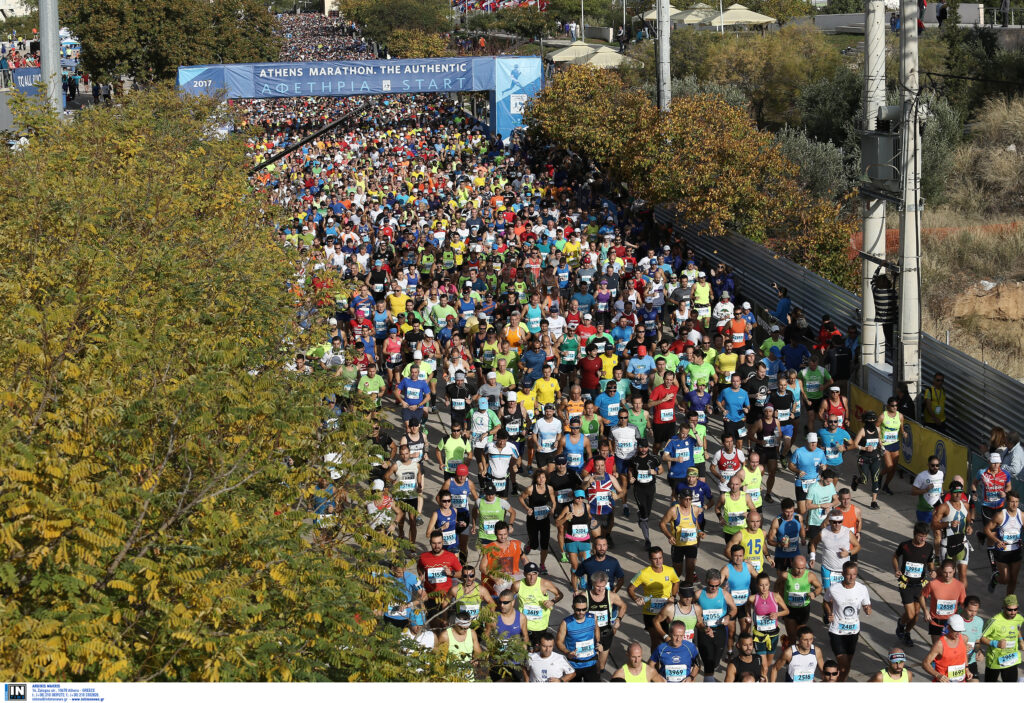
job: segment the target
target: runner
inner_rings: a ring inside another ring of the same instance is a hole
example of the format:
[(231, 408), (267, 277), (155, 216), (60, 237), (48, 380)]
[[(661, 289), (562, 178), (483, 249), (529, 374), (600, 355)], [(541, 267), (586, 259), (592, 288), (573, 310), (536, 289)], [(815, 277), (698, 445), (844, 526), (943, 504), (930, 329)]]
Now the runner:
[(417, 534), (417, 525), (422, 523), (421, 513), (423, 502), (422, 492), (423, 484), (423, 478), (419, 462), (411, 459), (410, 444), (400, 444), (398, 458), (392, 465), (385, 476), (385, 480), (394, 483), (394, 497), (403, 504), (404, 519), (398, 522), (399, 538), (405, 538), (405, 527), (408, 526), (410, 541), (415, 542)]
[(703, 512), (700, 508), (694, 508), (692, 504), (692, 491), (684, 486), (676, 493), (676, 503), (666, 513), (660, 523), (661, 532), (669, 539), (671, 546), (671, 557), (674, 570), (678, 573), (685, 573), (685, 582), (692, 584), (696, 582), (696, 565), (700, 541), (704, 535), (699, 519)]
[(1020, 616), (1017, 595), (1011, 594), (1003, 598), (1002, 611), (989, 621), (986, 625), (980, 641), (987, 649), (985, 657), (986, 669), (984, 676), (984, 682), (1018, 682), (1018, 670), (1021, 659), (1021, 651), (1024, 647), (1024, 617)]
[(684, 637), (686, 641), (694, 642), (697, 634), (704, 626), (700, 607), (695, 602), (696, 594), (691, 586), (681, 585), (677, 599), (670, 599), (655, 617), (653, 623), (655, 631), (661, 641), (666, 642), (670, 640), (669, 631), (673, 622), (682, 622), (686, 626)]
[(596, 537), (593, 541), (594, 554), (583, 560), (578, 567), (572, 574), (572, 583), (574, 592), (579, 592), (587, 589), (591, 578), (598, 573), (603, 573), (608, 577), (607, 581), (610, 585), (611, 590), (617, 593), (625, 582), (625, 575), (618, 560), (614, 557), (608, 555), (608, 540), (604, 537)]
[(720, 495), (715, 509), (727, 542), (740, 533), (747, 525), (748, 516), (752, 513), (756, 513), (753, 503), (749, 495), (742, 491), (742, 478), (735, 474), (729, 481), (729, 492)]
[(657, 668), (659, 672), (667, 682), (693, 682), (698, 679), (701, 669), (699, 662), (699, 655), (695, 646), (685, 638), (686, 626), (682, 621), (674, 621), (670, 627), (669, 640), (661, 643), (653, 650), (649, 664)]
[(917, 511), (917, 521), (931, 524), (934, 510), (941, 502), (942, 491), (945, 475), (941, 469), (941, 465), (937, 456), (931, 454), (927, 461), (927, 470), (918, 474), (913, 481), (911, 495), (918, 496)]
[(786, 680), (790, 682), (811, 682), (815, 680), (816, 670), (824, 668), (823, 656), (820, 648), (815, 647), (813, 631), (805, 625), (799, 628), (794, 639), (796, 643), (787, 648), (777, 660), (771, 670), (770, 680), (774, 682), (778, 680), (779, 671), (786, 670)]
[(967, 640), (964, 634), (966, 626), (962, 617), (958, 614), (953, 614), (948, 618), (942, 635), (935, 640), (930, 650), (923, 660), (922, 665), (926, 675), (931, 675), (933, 681), (942, 682), (961, 682), (974, 680), (973, 674), (967, 668), (968, 653)]
[(523, 676), (525, 682), (566, 682), (571, 681), (575, 678), (576, 672), (567, 659), (560, 653), (554, 652), (555, 638), (551, 633), (545, 632), (540, 637), (538, 650), (530, 654)]
[(857, 491), (859, 486), (862, 482), (870, 486), (871, 498), (870, 508), (874, 510), (879, 509), (877, 498), (881, 488), (881, 470), (883, 449), (881, 435), (876, 425), (879, 416), (873, 411), (863, 413), (862, 419), (862, 427), (858, 432), (853, 442), (858, 449), (858, 465), (859, 475), (853, 478), (851, 485), (852, 491)]
[(860, 551), (860, 543), (849, 528), (844, 526), (842, 513), (834, 508), (829, 514), (828, 527), (811, 539), (809, 546), (809, 560), (812, 565), (817, 559), (820, 551), (821, 563), (821, 582), (826, 591), (832, 586), (842, 581), (842, 575), (845, 564), (850, 562), (850, 557)]
[(637, 642), (631, 642), (627, 650), (627, 662), (613, 674), (612, 681), (640, 683), (664, 682), (665, 680), (654, 666), (649, 665), (643, 659), (643, 652), (642, 645)]
[(886, 667), (877, 672), (868, 682), (901, 683), (907, 683), (912, 681), (913, 677), (913, 673), (909, 670), (905, 668), (906, 656), (902, 649), (895, 647), (889, 650), (886, 660)]
[(927, 610), (929, 617), (929, 633), (933, 644), (940, 638), (945, 630), (949, 617), (954, 615), (966, 598), (966, 592), (963, 584), (954, 578), (955, 568), (952, 560), (945, 560), (937, 570), (938, 577), (930, 581), (925, 586), (919, 601), (921, 610)]
[(871, 615), (872, 609), (868, 589), (857, 581), (858, 569), (856, 564), (848, 562), (842, 566), (842, 580), (826, 588), (823, 603), (828, 627), (831, 649), (839, 664), (839, 682), (845, 681), (849, 674), (859, 638), (861, 627), (859, 612), (862, 608), (867, 615)]
[(522, 579), (521, 564), (523, 549), (522, 542), (509, 537), (510, 526), (503, 521), (499, 521), (494, 525), (495, 541), (480, 547), (480, 562), (484, 585), (488, 587), (493, 594), (497, 594), (509, 587), (515, 582)]
[[(785, 498), (780, 502), (781, 515), (772, 521), (766, 537), (768, 545), (775, 549), (775, 565), (777, 573), (780, 577), (790, 569), (794, 561), (800, 554), (800, 544), (806, 540), (806, 532), (802, 518), (796, 514), (796, 505), (792, 498)], [(791, 634), (790, 641), (794, 640)]]
[(595, 617), (588, 609), (587, 596), (577, 594), (572, 601), (572, 614), (566, 617), (560, 625), (556, 637), (556, 646), (566, 656), (575, 672), (575, 681), (594, 682), (599, 681), (601, 672), (597, 665), (597, 655), (602, 649), (600, 642), (600, 632)]
[(614, 636), (621, 626), (627, 610), (627, 602), (609, 588), (609, 577), (605, 571), (597, 571), (588, 578), (589, 588), (585, 593), (590, 614), (594, 615), (600, 634), (600, 640), (601, 648), (598, 653), (597, 672), (603, 672), (605, 668)]
[(587, 496), (591, 520), (590, 527), (594, 535), (608, 537), (610, 547), (615, 545), (610, 533), (614, 526), (614, 512), (615, 502), (623, 500), (626, 494), (624, 483), (616, 473), (615, 459), (611, 454), (611, 442), (602, 439), (599, 443), (599, 456), (595, 457), (584, 466), (583, 486)]
[[(480, 455), (481, 461), (481, 481), (490, 481), (498, 495), (504, 498), (518, 492), (516, 481), (520, 464), (520, 457), (517, 449), (509, 440), (507, 432), (502, 429), (498, 429), (493, 440), (487, 442), (485, 451)], [(494, 411), (488, 411), (492, 416)]]
[(651, 545), (650, 539), (649, 520), (655, 497), (657, 486), (656, 481), (661, 472), (661, 463), (651, 451), (649, 442), (642, 438), (639, 443), (637, 454), (628, 461), (626, 466), (629, 485), (633, 486), (633, 492), (637, 507), (637, 521), (644, 539), (645, 549), (649, 549)]
[(524, 554), (528, 554), (535, 549), (539, 549), (541, 553), (539, 568), (541, 574), (547, 575), (546, 561), (548, 554), (552, 511), (555, 507), (556, 503), (554, 491), (547, 481), (547, 474), (542, 471), (537, 471), (532, 478), (532, 484), (519, 498), (525, 512), (528, 541)]
[(744, 551), (744, 558), (752, 567), (755, 573), (759, 574), (763, 572), (766, 563), (771, 567), (774, 563), (771, 555), (767, 553), (767, 537), (761, 528), (762, 522), (762, 516), (755, 510), (751, 510), (746, 516), (746, 525), (730, 538), (725, 547), (725, 555), (729, 558), (733, 546), (741, 546)]
[(931, 546), (926, 543), (927, 527), (924, 523), (919, 523), (914, 526), (913, 538), (899, 544), (892, 557), (892, 564), (904, 609), (897, 622), (896, 637), (909, 647), (914, 645), (910, 634), (916, 624), (918, 616), (922, 609), (921, 599), (926, 578), (934, 578), (936, 573), (933, 564), (935, 555)]
[(757, 575), (757, 591), (748, 598), (748, 606), (752, 619), (755, 651), (762, 659), (762, 672), (772, 671), (780, 637), (779, 618), (785, 618), (789, 613), (788, 607), (780, 595), (771, 590), (771, 577), (766, 573), (762, 572)]
[(637, 574), (631, 581), (627, 591), (629, 597), (637, 606), (642, 608), (644, 626), (650, 638), (652, 652), (656, 649), (660, 641), (654, 626), (654, 619), (668, 601), (677, 596), (679, 588), (679, 579), (673, 567), (664, 566), (664, 552), (660, 547), (654, 546), (649, 551), (650, 564)]
[(561, 508), (561, 512), (556, 521), (556, 526), (563, 535), (563, 556), (567, 555), (573, 571), (577, 569), (580, 563), (588, 557), (590, 551), (591, 525), (595, 523), (590, 512), (590, 507), (586, 500), (586, 493), (582, 488), (573, 489), (573, 498), (572, 503)]
[(751, 623), (749, 613), (748, 602), (758, 574), (750, 563), (744, 560), (744, 547), (738, 544), (731, 547), (729, 554), (729, 563), (722, 567), (720, 572), (721, 580), (735, 604), (737, 611), (733, 621), (738, 628), (730, 624), (730, 645), (732, 641), (732, 636), (741, 631), (749, 631)]
[[(465, 464), (459, 464), (455, 470), (455, 476), (451, 478), (446, 478), (437, 497), (438, 502), (441, 508), (435, 515), (428, 527), (428, 533), (435, 528), (440, 528), (443, 532), (451, 530), (450, 520), (446, 519), (444, 528), (441, 524), (441, 519), (439, 515), (445, 508), (443, 500), (446, 491), (451, 503), (451, 508), (455, 510), (455, 528), (458, 539), (458, 549), (460, 560), (465, 564), (468, 560), (468, 551), (469, 535), (474, 521), (471, 516), (470, 505), (477, 506), (480, 500), (475, 487), (468, 478), (469, 470)], [(450, 550), (452, 545), (447, 545)], [(451, 540), (449, 535), (446, 539)]]
[[(754, 652), (754, 636), (750, 633), (741, 633), (737, 639), (737, 652), (728, 663), (726, 671), (725, 682), (762, 682), (767, 680), (763, 669), (762, 658)], [(709, 680), (705, 676), (705, 681)]]
[(453, 609), (456, 613), (461, 612), (467, 614), (471, 621), (471, 627), (479, 632), (481, 625), (480, 617), (481, 609), (485, 605), (497, 611), (498, 607), (488, 591), (476, 579), (476, 567), (470, 564), (465, 564), (462, 569), (461, 582), (455, 583), (449, 591), (450, 598), (455, 604)]
[[(705, 681), (712, 681), (722, 657), (729, 645), (729, 627), (737, 615), (737, 607), (730, 594), (720, 587), (722, 580), (721, 573), (716, 569), (707, 569), (705, 576), (705, 587), (698, 596), (697, 603), (701, 610), (703, 628), (698, 628), (696, 644), (704, 667)], [(754, 647), (751, 641), (751, 654)]]
[(541, 636), (548, 631), (549, 621), (552, 609), (564, 596), (560, 589), (551, 581), (540, 577), (540, 567), (531, 561), (523, 567), (523, 580), (515, 582), (511, 587), (511, 592), (517, 597), (517, 607), (526, 619), (529, 642), (532, 647), (539, 646)]
[(790, 642), (797, 642), (800, 636), (799, 631), (805, 627), (810, 620), (811, 604), (823, 594), (823, 587), (817, 576), (807, 568), (807, 560), (803, 555), (797, 555), (792, 561), (787, 571), (783, 572), (776, 582), (775, 589), (787, 605), (789, 612), (784, 616), (783, 621), (787, 631), (787, 637)]
[(498, 523), (503, 521), (507, 526), (514, 524), (516, 513), (507, 500), (497, 497), (497, 491), (492, 481), (486, 479), (483, 483), (483, 497), (476, 500), (474, 504), (472, 522), (478, 526), (478, 541), (481, 546), (493, 543), (496, 539), (495, 531)]
[(880, 421), (882, 440), (884, 470), (881, 490), (889, 495), (893, 495), (889, 485), (895, 475), (898, 464), (901, 442), (906, 440), (908, 436), (902, 413), (898, 409), (898, 398), (890, 397), (887, 402)]
[(476, 662), (483, 653), (476, 632), (470, 629), (471, 621), (464, 613), (460, 613), (456, 616), (453, 626), (448, 628), (438, 636), (436, 647), (437, 651), (446, 656), (449, 664), (461, 681), (473, 681), (477, 678), (474, 670)]
[(427, 623), (435, 633), (445, 628), (448, 620), (447, 611), (449, 590), (454, 586), (454, 579), (461, 578), (462, 564), (454, 554), (445, 549), (443, 534), (441, 530), (428, 531), (430, 549), (420, 555), (416, 565), (421, 582), (425, 585), (426, 597)]
[(1007, 596), (1015, 592), (1021, 565), (1022, 553), (1021, 533), (1024, 528), (1024, 512), (1019, 508), (1020, 500), (1018, 495), (1014, 490), (1005, 492), (1005, 503), (1003, 508), (995, 513), (986, 526), (985, 532), (994, 547), (992, 553), (997, 571), (991, 577), (988, 590), (993, 593), (996, 583), (1005, 584)]
[(973, 531), (974, 512), (973, 505), (964, 501), (963, 481), (955, 476), (950, 482), (948, 498), (935, 509), (931, 524), (934, 543), (941, 548), (940, 557), (953, 559), (957, 568), (957, 578), (967, 586), (967, 570), (971, 548), (969, 538)]

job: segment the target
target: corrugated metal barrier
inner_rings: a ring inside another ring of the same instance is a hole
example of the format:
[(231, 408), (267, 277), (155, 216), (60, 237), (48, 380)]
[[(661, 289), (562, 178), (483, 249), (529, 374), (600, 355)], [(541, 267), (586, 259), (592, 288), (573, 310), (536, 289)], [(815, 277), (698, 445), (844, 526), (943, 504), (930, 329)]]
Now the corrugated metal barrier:
[[(655, 210), (655, 220), (671, 225), (675, 235), (680, 238), (700, 257), (729, 265), (735, 273), (737, 289), (740, 296), (770, 312), (776, 308), (777, 295), (771, 285), (774, 281), (787, 288), (794, 305), (804, 310), (812, 335), (816, 334), (822, 315), (829, 314), (842, 331), (851, 323), (860, 323), (860, 297), (832, 283), (799, 265), (772, 252), (764, 246), (735, 234), (713, 237), (701, 235), (696, 228), (680, 225), (668, 210), (660, 207)], [(1024, 433), (1024, 413), (1019, 409), (1024, 400), (1024, 384), (980, 361), (949, 346), (926, 334), (921, 345), (924, 384), (928, 385), (936, 372), (944, 373), (947, 398), (946, 417), (951, 436), (973, 449), (983, 442), (987, 443), (990, 429), (995, 426)]]

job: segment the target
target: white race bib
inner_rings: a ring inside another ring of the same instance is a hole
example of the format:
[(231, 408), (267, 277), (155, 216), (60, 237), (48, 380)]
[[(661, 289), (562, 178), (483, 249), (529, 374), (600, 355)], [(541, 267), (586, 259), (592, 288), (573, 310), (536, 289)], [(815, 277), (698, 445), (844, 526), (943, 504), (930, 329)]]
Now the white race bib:
[(924, 570), (924, 564), (915, 562), (905, 562), (904, 567), (904, 575), (908, 578), (917, 579), (922, 577)]
[(457, 535), (455, 531), (442, 531), (443, 544), (446, 546), (451, 546), (456, 544), (457, 540)]
[(760, 615), (756, 617), (756, 629), (760, 632), (770, 632), (777, 629), (777, 620), (775, 615)]
[(444, 583), (447, 579), (444, 567), (430, 567), (426, 570), (428, 581), (433, 584), (437, 584)]
[(688, 665), (666, 665), (664, 669), (665, 671), (665, 677), (668, 682), (682, 682), (688, 675)]
[(705, 623), (708, 627), (716, 627), (724, 616), (724, 610), (720, 608), (712, 609), (704, 609), (703, 616)]
[(674, 408), (660, 408), (659, 411), (659, 421), (663, 423), (668, 422), (674, 421)]
[(595, 642), (592, 638), (587, 640), (583, 640), (576, 643), (575, 651), (577, 658), (582, 659), (593, 657), (595, 652)]
[(936, 602), (936, 615), (941, 617), (943, 616), (948, 617), (956, 612), (957, 601), (953, 599), (938, 599)]
[(581, 541), (587, 539), (589, 536), (589, 528), (586, 524), (572, 524), (571, 536), (574, 540)]
[(781, 422), (785, 422), (789, 420), (791, 416), (791, 409), (781, 409), (777, 411), (777, 419)]
[(735, 604), (739, 607), (746, 603), (749, 597), (749, 589), (744, 589), (740, 590), (733, 590), (730, 592)]
[(539, 620), (543, 615), (543, 609), (540, 605), (532, 604), (523, 605), (522, 611), (527, 620)]

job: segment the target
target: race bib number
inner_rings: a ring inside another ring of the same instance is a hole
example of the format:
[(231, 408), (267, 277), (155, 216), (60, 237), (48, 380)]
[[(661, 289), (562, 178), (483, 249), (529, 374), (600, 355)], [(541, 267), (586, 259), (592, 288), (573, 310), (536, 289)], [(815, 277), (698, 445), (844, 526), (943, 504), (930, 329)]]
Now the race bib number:
[(860, 629), (860, 623), (859, 622), (839, 622), (837, 628), (840, 635), (850, 635), (859, 633)]
[(837, 445), (833, 445), (826, 448), (826, 459), (837, 459), (840, 457), (840, 453), (839, 449)]
[(554, 451), (556, 443), (556, 438), (542, 438), (540, 444), (540, 451), (542, 452), (549, 453)]
[(960, 682), (964, 680), (966, 676), (966, 664), (948, 666), (946, 676), (951, 682)]
[(810, 393), (817, 393), (820, 389), (820, 382), (816, 381), (808, 381), (806, 390)]
[(567, 465), (571, 467), (583, 467), (583, 454), (573, 452), (575, 453), (567, 453)]
[(659, 421), (663, 423), (668, 422), (674, 421), (674, 408), (663, 408), (659, 410)]
[(1019, 664), (1020, 660), (1020, 651), (1015, 651), (1010, 653), (1004, 654), (999, 656), (997, 661), (999, 666), (1003, 668)]
[(745, 525), (746, 519), (746, 512), (735, 513), (731, 512), (727, 514), (727, 521), (729, 525), (736, 527)]
[(791, 419), (791, 409), (781, 409), (777, 411), (777, 419), (781, 422), (785, 422)]
[(403, 479), (399, 484), (399, 493), (411, 493), (415, 491), (416, 487), (416, 479)]
[(584, 524), (572, 524), (571, 536), (574, 540), (579, 541), (586, 540), (589, 536), (589, 527)]
[(444, 567), (429, 567), (427, 570), (427, 576), (429, 583), (436, 584), (444, 583), (447, 579)]
[(524, 605), (524, 606), (522, 611), (527, 620), (537, 620), (543, 617), (543, 608), (539, 605), (534, 604)]
[(947, 617), (955, 613), (958, 601), (950, 599), (938, 599), (936, 602), (936, 615), (941, 616), (945, 616)]
[(609, 416), (616, 416), (618, 412), (620, 407), (620, 403), (616, 402), (617, 403), (612, 403), (607, 406), (607, 412)]
[(460, 603), (462, 609), (469, 614), (471, 619), (475, 619), (479, 615), (480, 609), (480, 604), (472, 604)]
[(589, 611), (595, 616), (596, 624), (600, 627), (604, 627), (608, 626), (610, 618), (609, 615), (609, 611), (605, 610), (601, 610), (599, 611)]
[(684, 544), (691, 544), (697, 540), (697, 530), (693, 528), (683, 528), (679, 530), (679, 541)]
[(547, 518), (550, 513), (550, 507), (545, 505), (541, 506), (538, 506), (533, 509), (533, 518), (536, 520), (542, 520)]
[(453, 398), (451, 401), (451, 406), (453, 410), (458, 411), (464, 411), (467, 406), (466, 399), (462, 398)]
[(457, 535), (455, 531), (442, 531), (443, 544), (446, 546), (452, 546), (456, 544), (457, 540)]
[(452, 494), (452, 505), (457, 509), (466, 509), (468, 506), (468, 495), (464, 494)]
[(420, 399), (421, 395), (421, 389), (414, 387), (407, 387), (406, 393), (407, 399), (415, 401)]
[(680, 682), (686, 679), (688, 675), (688, 665), (665, 665), (665, 677), (668, 682)]
[(402, 354), (400, 352), (396, 352), (389, 355), (389, 361), (393, 364), (400, 362), (402, 358)]
[(771, 632), (777, 629), (777, 618), (773, 615), (762, 615), (756, 617), (756, 629), (760, 632)]
[(793, 682), (813, 682), (814, 678), (813, 672), (805, 672), (796, 672), (793, 678)]
[(741, 425), (737, 431), (737, 436), (740, 438), (745, 438), (748, 433), (747, 426)]
[(708, 627), (717, 627), (724, 616), (724, 610), (720, 608), (715, 609), (706, 609), (703, 611), (703, 615), (705, 623)]
[(887, 445), (894, 443), (898, 441), (899, 435), (898, 430), (893, 430), (885, 429), (883, 432), (883, 440)]
[(505, 429), (509, 435), (514, 437), (519, 435), (521, 431), (521, 421), (514, 421), (506, 424)]
[(566, 350), (563, 352), (562, 361), (564, 363), (571, 363), (575, 362), (577, 352), (574, 350)]
[(906, 562), (904, 565), (904, 574), (907, 578), (914, 579), (920, 579), (923, 575), (925, 564), (914, 562)]
[(1011, 531), (1005, 531), (1002, 535), (1002, 540), (1004, 543), (1003, 551), (1014, 551), (1019, 547), (1020, 539), (1020, 531), (1009, 532)]
[(765, 448), (772, 448), (776, 446), (776, 438), (774, 434), (763, 437), (762, 443)]
[(486, 519), (482, 521), (483, 531), (486, 534), (493, 534), (494, 528), (498, 521), (499, 520), (493, 519)]
[(598, 508), (611, 506), (611, 496), (607, 493), (600, 493), (595, 496), (595, 501)]
[(595, 643), (593, 639), (583, 640), (576, 643), (575, 651), (577, 658), (582, 659), (593, 657), (595, 652)]
[(563, 489), (556, 492), (556, 499), (558, 503), (562, 504), (566, 504), (571, 502), (572, 498), (572, 489)]
[(705, 411), (701, 410), (702, 411), (697, 411), (697, 418), (699, 423), (704, 424), (706, 423), (706, 415)]
[(507, 485), (507, 478), (503, 478), (499, 479), (494, 477), (493, 482), (496, 491), (500, 493), (500, 492), (504, 491)]
[(733, 590), (730, 592), (735, 604), (739, 607), (746, 603), (749, 597), (749, 589), (744, 589), (740, 590)]
[(787, 595), (787, 605), (794, 607), (803, 607), (807, 605), (809, 597), (807, 593), (801, 592), (789, 592)]
[(681, 447), (676, 449), (674, 453), (674, 457), (677, 462), (685, 462), (690, 460), (691, 456), (690, 447)]
[(647, 484), (645, 483), (650, 483), (653, 479), (650, 470), (645, 469), (641, 469), (637, 471), (637, 482)]
[(761, 492), (759, 488), (755, 488), (753, 489), (748, 489), (747, 493), (755, 504), (761, 499)]

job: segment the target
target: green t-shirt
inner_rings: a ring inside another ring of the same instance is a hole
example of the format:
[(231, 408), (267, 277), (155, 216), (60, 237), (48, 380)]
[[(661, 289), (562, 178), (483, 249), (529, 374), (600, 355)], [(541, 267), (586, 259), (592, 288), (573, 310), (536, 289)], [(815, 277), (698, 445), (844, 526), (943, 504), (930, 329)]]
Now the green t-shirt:
[(365, 375), (358, 381), (358, 389), (360, 393), (370, 396), (374, 396), (379, 403), (379, 398), (386, 387), (386, 381), (382, 376), (376, 375), (372, 377)]
[(450, 305), (442, 305), (435, 305), (431, 311), (431, 316), (437, 327), (443, 327), (448, 316), (450, 315), (458, 317), (455, 308)]
[[(706, 439), (707, 430), (706, 426), (699, 423), (690, 429), (691, 435), (695, 435), (702, 439)], [(693, 459), (695, 465), (704, 463), (706, 459), (705, 456), (705, 451), (703, 447), (699, 446), (694, 450)]]
[(804, 392), (808, 399), (819, 399), (823, 397), (825, 386), (831, 382), (831, 378), (827, 370), (820, 366), (814, 371), (810, 367), (802, 369), (800, 373), (804, 386)]
[(679, 356), (671, 352), (667, 354), (660, 354), (655, 356), (656, 363), (660, 359), (665, 359), (667, 370), (673, 372), (677, 370), (679, 363)]
[(690, 364), (686, 370), (686, 375), (688, 383), (688, 387), (692, 390), (696, 389), (698, 383), (703, 383), (708, 384), (711, 376), (714, 372), (714, 366), (706, 360), (702, 365)]
[[(1021, 660), (1019, 645), (1020, 629), (1024, 622), (1024, 618), (1019, 613), (1011, 619), (1006, 618), (1004, 614), (1001, 612), (990, 620), (983, 632), (982, 636), (992, 641), (986, 654), (986, 668), (997, 669), (1003, 669), (1017, 666)], [(1009, 640), (1007, 648), (999, 648), (995, 645), (1001, 640)]]

